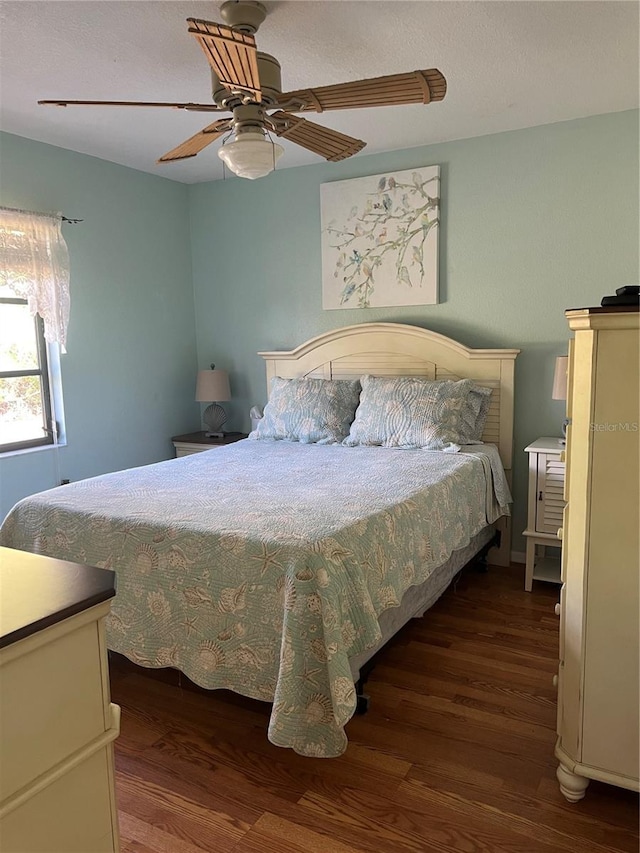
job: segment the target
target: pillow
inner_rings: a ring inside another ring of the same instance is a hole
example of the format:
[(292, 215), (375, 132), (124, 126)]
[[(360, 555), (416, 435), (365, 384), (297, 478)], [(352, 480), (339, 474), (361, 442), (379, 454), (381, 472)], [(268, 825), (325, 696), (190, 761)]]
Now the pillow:
[(475, 384), (469, 379), (457, 381), (446, 380), (436, 381), (415, 377), (377, 377), (361, 376), (362, 389), (358, 408), (348, 436), (343, 443), (348, 446), (363, 445), (376, 445), (388, 447), (419, 448), (434, 450), (458, 450), (459, 446), (476, 440), (476, 427), (484, 394), (470, 397)]
[(338, 444), (348, 435), (358, 402), (360, 390), (360, 380), (290, 379), (275, 377), (271, 380), (269, 400), (256, 430), (250, 433), (249, 439), (268, 439), (298, 441), (303, 443)]
[(474, 385), (470, 392), (469, 399), (474, 411), (477, 411), (473, 430), (467, 443), (482, 443), (482, 437), (489, 411), (492, 389), (486, 387)]

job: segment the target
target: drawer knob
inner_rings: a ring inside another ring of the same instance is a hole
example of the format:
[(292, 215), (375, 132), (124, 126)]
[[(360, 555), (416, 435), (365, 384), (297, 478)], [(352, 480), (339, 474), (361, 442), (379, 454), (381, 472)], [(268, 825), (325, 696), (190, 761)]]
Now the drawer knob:
[(552, 679), (552, 683), (555, 688), (559, 687), (558, 686), (558, 676), (559, 675), (555, 674)]
[(560, 616), (561, 612), (561, 606), (559, 602), (555, 604), (554, 611), (556, 616)]
[(559, 528), (556, 535), (559, 540), (562, 540), (563, 538), (563, 528)]

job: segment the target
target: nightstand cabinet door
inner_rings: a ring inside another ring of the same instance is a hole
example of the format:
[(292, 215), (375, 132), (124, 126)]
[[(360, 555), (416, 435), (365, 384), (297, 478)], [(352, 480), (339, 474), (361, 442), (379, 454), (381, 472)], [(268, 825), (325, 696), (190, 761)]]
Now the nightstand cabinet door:
[(541, 437), (524, 449), (529, 455), (529, 476), (527, 528), (523, 532), (526, 539), (525, 590), (531, 592), (534, 579), (558, 584), (561, 579), (560, 561), (555, 554), (560, 547), (558, 532), (562, 525), (562, 519), (565, 502), (563, 494), (565, 473), (564, 450), (561, 440), (555, 437)]
[(564, 489), (565, 463), (560, 461), (560, 454), (537, 453), (537, 482), (536, 519), (535, 528), (537, 532), (555, 534), (562, 525), (562, 515), (565, 504), (563, 495)]

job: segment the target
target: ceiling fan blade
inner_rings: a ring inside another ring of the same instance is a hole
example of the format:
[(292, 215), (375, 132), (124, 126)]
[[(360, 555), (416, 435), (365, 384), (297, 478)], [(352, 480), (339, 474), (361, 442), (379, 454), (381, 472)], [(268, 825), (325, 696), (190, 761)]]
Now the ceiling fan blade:
[(445, 97), (447, 85), (444, 76), (436, 68), (355, 81), (310, 89), (297, 90), (280, 94), (278, 98), (279, 105), (294, 112), (303, 111), (311, 111), (322, 112), (326, 110), (349, 109), (419, 103), (427, 104), (433, 101), (440, 101)]
[(329, 161), (337, 161), (345, 159), (355, 154), (364, 148), (366, 143), (362, 141), (296, 116), (279, 111), (269, 116), (269, 120), (273, 123), (273, 130), (279, 136), (287, 139), (323, 157)]
[(70, 106), (107, 106), (126, 107), (130, 106), (139, 107), (160, 107), (178, 109), (183, 109), (188, 111), (207, 112), (218, 112), (222, 111), (219, 107), (214, 104), (179, 103), (167, 102), (148, 102), (126, 101), (99, 101), (77, 100), (39, 100), (38, 104), (43, 105)]
[(160, 163), (171, 162), (195, 156), (202, 150), (221, 136), (231, 128), (232, 122), (232, 118), (216, 121), (182, 143), (161, 157), (157, 162)]
[(256, 43), (252, 35), (235, 30), (228, 26), (188, 17), (189, 28), (188, 32), (194, 35), (202, 48), (210, 64), (223, 86), (232, 90), (240, 89), (249, 93), (256, 102), (261, 102), (261, 91), (258, 70)]

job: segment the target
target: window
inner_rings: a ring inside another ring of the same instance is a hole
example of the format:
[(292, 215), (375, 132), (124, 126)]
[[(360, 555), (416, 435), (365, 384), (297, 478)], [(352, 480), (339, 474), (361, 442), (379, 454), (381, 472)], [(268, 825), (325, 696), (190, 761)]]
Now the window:
[(68, 250), (61, 231), (62, 214), (46, 214), (0, 207), (0, 452), (53, 444), (65, 439), (55, 421), (55, 412), (62, 419), (59, 348), (64, 351), (69, 313), (69, 265)]
[(52, 416), (51, 395), (43, 321), (39, 316), (31, 317), (26, 299), (0, 295), (0, 326), (2, 333), (0, 340), (0, 452), (49, 444), (54, 442), (54, 425)]

